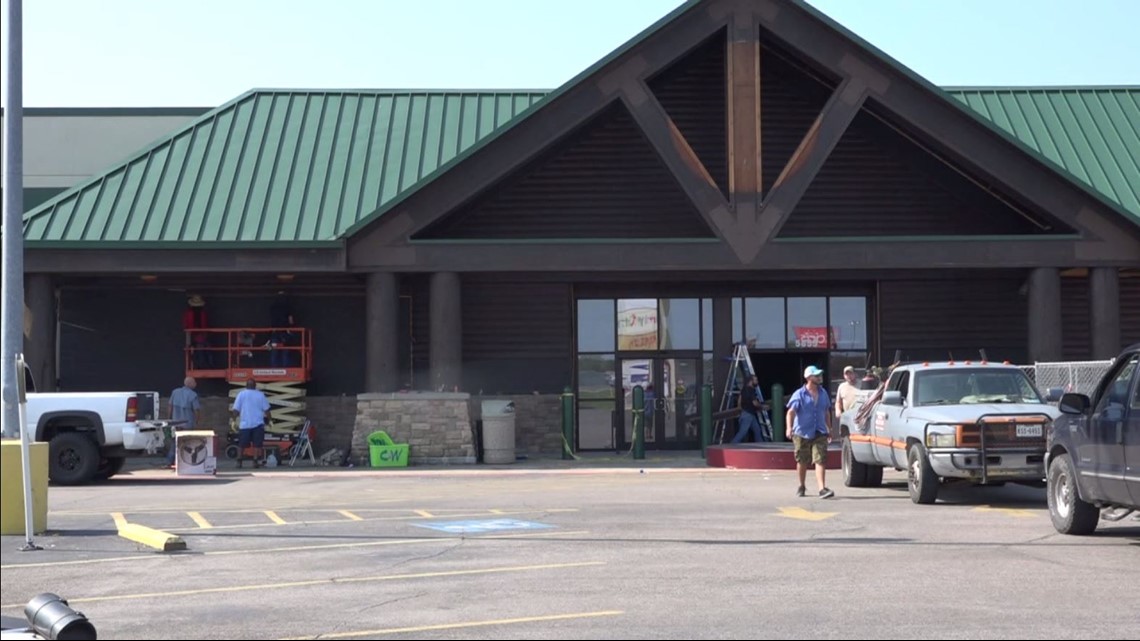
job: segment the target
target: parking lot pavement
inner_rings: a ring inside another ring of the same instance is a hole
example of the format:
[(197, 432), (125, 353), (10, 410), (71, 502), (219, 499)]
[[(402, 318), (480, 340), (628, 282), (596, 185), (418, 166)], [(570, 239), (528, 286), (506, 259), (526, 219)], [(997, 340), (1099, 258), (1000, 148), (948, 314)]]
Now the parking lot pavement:
[[(4, 537), (0, 604), (7, 616), (40, 591), (59, 593), (91, 618), (104, 638), (621, 638), (913, 638), (1087, 638), (1137, 636), (1136, 602), (1140, 599), (1140, 528), (1135, 523), (1103, 524), (1095, 537), (1062, 537), (1050, 525), (1043, 490), (1024, 488), (946, 488), (937, 506), (912, 505), (900, 474), (889, 474), (882, 489), (848, 489), (830, 474), (836, 499), (796, 498), (794, 473), (697, 469), (633, 468), (574, 473), (560, 470), (496, 472), (413, 470), (396, 475), (295, 473), (226, 475), (201, 481), (142, 473), (97, 486), (51, 489), (50, 534), (37, 538), (44, 551), (18, 553), (22, 537)], [(169, 531), (185, 539), (187, 551), (163, 554), (116, 536), (116, 525), (124, 521)]]

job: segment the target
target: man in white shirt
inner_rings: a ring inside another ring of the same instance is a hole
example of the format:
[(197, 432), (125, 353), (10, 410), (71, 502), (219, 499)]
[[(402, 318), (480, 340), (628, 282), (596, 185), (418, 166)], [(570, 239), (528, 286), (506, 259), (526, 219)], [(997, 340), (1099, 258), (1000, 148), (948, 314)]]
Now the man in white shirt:
[(835, 404), (835, 415), (838, 419), (845, 412), (855, 406), (859, 389), (854, 368), (851, 366), (846, 366), (843, 371), (844, 378), (844, 382), (840, 384), (837, 390)]

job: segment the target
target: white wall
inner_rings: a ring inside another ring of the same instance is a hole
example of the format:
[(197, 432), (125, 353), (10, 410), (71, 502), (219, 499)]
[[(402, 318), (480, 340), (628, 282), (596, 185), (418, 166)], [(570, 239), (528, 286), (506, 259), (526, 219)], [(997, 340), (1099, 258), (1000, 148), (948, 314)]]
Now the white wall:
[(115, 166), (162, 137), (170, 135), (196, 119), (194, 112), (204, 113), (207, 109), (109, 109), (105, 110), (85, 109), (26, 109), (24, 117), (24, 188), (69, 188), (81, 181)]

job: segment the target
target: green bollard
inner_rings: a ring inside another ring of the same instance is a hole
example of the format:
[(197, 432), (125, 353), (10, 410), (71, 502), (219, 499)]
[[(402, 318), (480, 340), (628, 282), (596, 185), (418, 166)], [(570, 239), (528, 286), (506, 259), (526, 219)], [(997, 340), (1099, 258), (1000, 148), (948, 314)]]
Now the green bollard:
[(771, 414), (773, 429), (773, 438), (774, 442), (785, 442), (785, 433), (786, 411), (784, 405), (784, 387), (779, 383), (774, 383), (771, 390), (772, 407)]
[(707, 458), (707, 448), (711, 444), (712, 438), (713, 421), (712, 419), (713, 389), (712, 385), (706, 384), (701, 388), (701, 443), (702, 457)]
[(562, 460), (568, 460), (576, 458), (573, 453), (574, 429), (574, 395), (569, 387), (565, 387), (561, 397), (562, 407), (562, 435), (563, 439)]
[(645, 443), (644, 436), (645, 422), (644, 389), (639, 385), (634, 387), (633, 392), (633, 408), (632, 412), (633, 418), (633, 459), (645, 459)]

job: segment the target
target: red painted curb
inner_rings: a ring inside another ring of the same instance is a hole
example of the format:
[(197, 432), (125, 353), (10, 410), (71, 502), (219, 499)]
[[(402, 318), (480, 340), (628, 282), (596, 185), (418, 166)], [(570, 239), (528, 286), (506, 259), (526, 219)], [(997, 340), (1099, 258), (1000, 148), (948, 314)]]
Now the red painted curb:
[[(718, 445), (710, 446), (707, 451), (707, 463), (709, 467), (768, 470), (795, 470), (796, 466), (792, 445), (775, 444), (769, 445)], [(829, 448), (826, 461), (826, 469), (841, 469), (841, 450), (837, 448)]]

